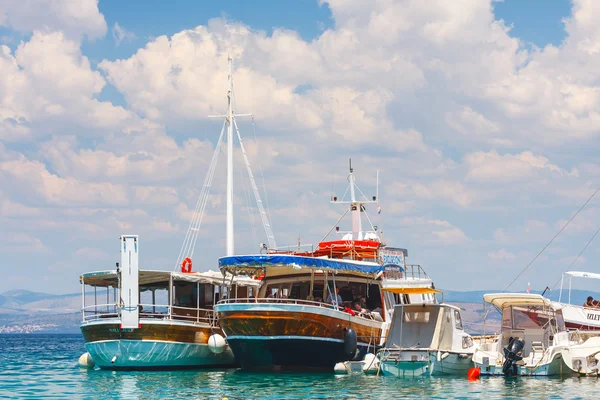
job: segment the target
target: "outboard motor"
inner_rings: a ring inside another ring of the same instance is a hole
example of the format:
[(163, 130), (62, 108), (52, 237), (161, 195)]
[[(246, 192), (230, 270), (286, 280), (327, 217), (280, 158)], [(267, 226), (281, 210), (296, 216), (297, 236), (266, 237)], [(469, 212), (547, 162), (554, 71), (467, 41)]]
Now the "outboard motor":
[(502, 370), (505, 376), (517, 376), (517, 362), (522, 360), (524, 358), (518, 354), (523, 350), (525, 345), (524, 341), (514, 337), (504, 349), (503, 348), (505, 360), (503, 364)]

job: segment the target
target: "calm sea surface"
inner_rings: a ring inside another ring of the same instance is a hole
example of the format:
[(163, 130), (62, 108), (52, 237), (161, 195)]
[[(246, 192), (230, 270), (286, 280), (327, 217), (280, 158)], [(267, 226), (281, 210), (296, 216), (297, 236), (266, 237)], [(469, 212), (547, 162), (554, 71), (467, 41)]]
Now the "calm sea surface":
[(486, 378), (471, 383), (464, 378), (427, 378), (411, 380), (377, 376), (337, 376), (332, 373), (309, 374), (289, 373), (258, 374), (233, 370), (146, 372), (118, 372), (80, 369), (77, 365), (78, 358), (85, 350), (82, 338), (78, 335), (0, 335), (0, 398), (151, 398), (252, 399), (391, 399), (414, 398), (579, 398), (593, 399), (600, 397), (600, 381), (596, 378), (522, 378), (516, 379)]

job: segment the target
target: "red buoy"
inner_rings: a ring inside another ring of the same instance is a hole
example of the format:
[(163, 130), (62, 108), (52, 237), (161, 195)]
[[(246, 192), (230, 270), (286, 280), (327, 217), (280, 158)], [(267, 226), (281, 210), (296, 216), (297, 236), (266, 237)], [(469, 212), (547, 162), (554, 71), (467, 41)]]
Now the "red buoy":
[(470, 368), (468, 372), (468, 380), (473, 381), (471, 380), (476, 380), (480, 378), (480, 367), (475, 367), (477, 368)]

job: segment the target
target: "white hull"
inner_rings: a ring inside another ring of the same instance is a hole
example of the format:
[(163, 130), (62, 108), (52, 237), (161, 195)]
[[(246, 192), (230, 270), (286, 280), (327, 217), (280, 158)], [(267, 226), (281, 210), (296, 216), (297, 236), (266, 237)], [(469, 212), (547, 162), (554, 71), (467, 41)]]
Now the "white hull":
[[(431, 375), (435, 376), (442, 375), (466, 375), (469, 369), (473, 366), (471, 354), (445, 353), (438, 354), (438, 352), (424, 351), (411, 351), (406, 353), (410, 356), (406, 359), (402, 358), (393, 360), (385, 360), (381, 361), (381, 369), (384, 375), (388, 375), (400, 377), (416, 377), (426, 375)], [(416, 356), (414, 362), (412, 356)]]
[(562, 312), (566, 327), (570, 329), (589, 330), (600, 330), (600, 308), (597, 309), (593, 308), (587, 308), (580, 306), (559, 303), (562, 307)]
[[(571, 375), (572, 373), (570, 369), (564, 364), (561, 352), (555, 352), (549, 360), (541, 360), (531, 365), (526, 364), (517, 367), (517, 376), (556, 376)], [(494, 376), (503, 376), (502, 366), (501, 364), (487, 365), (479, 361), (481, 359), (481, 355), (479, 355), (478, 360), (474, 362), (475, 367), (480, 367), (480, 371), (481, 375)]]
[(562, 350), (563, 359), (567, 367), (575, 373), (588, 376), (590, 375), (599, 376), (600, 358), (600, 337), (591, 337), (582, 343), (577, 345), (570, 346)]
[(215, 366), (223, 367), (228, 366), (233, 367), (235, 362), (233, 354), (228, 345), (221, 354), (216, 354), (210, 351), (207, 345), (203, 344), (156, 341), (124, 340), (111, 340), (86, 343), (86, 347), (96, 365), (104, 369), (149, 369), (172, 368), (191, 368)]

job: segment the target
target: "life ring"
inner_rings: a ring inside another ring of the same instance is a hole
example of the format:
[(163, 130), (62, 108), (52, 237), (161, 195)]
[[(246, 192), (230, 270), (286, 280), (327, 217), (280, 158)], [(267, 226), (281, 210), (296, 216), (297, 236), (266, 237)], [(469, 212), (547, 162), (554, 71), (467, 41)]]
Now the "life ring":
[(184, 273), (191, 273), (192, 271), (192, 262), (191, 258), (187, 257), (182, 261), (181, 267), (181, 271)]

